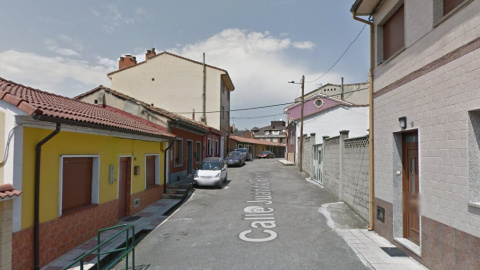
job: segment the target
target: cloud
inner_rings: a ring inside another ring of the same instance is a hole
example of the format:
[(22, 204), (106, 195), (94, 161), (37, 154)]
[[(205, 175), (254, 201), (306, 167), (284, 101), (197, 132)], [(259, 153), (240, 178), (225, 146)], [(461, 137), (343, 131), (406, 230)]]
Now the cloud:
[(122, 5), (125, 2), (110, 3), (98, 8), (89, 8), (89, 13), (81, 19), (85, 21), (94, 20), (98, 24), (102, 30), (108, 33), (114, 33), (117, 28), (127, 25), (132, 25), (138, 22), (145, 21), (152, 21), (154, 15), (147, 8), (139, 7), (135, 8), (135, 9), (132, 13), (129, 7), (128, 12), (122, 12)]
[[(274, 36), (268, 32), (259, 32), (236, 29), (226, 29), (202, 41), (167, 50), (198, 61), (202, 61), (202, 53), (206, 52), (206, 63), (228, 70), (236, 89), (231, 96), (231, 109), (252, 107), (290, 102), (300, 95), (299, 86), (287, 83), (292, 80), (299, 82), (304, 74), (307, 82), (320, 76), (325, 70), (310, 70), (305, 62), (298, 60), (295, 56), (295, 51), (314, 48), (315, 44), (310, 41), (296, 41), (286, 37), (287, 35)], [(276, 114), (282, 114), (284, 105), (274, 108), (241, 112), (232, 112), (231, 116), (238, 117), (271, 115)], [(235, 121), (236, 126), (240, 128), (251, 128), (255, 125), (260, 126), (266, 126), (272, 118), (263, 118), (265, 119)], [(322, 82), (337, 82), (341, 76), (332, 72), (322, 78)], [(306, 84), (305, 93), (316, 88), (316, 84)], [(283, 115), (276, 118), (284, 118)]]
[(47, 57), (27, 52), (21, 52), (12, 50), (0, 52), (0, 76), (6, 79), (51, 92), (70, 97), (77, 95), (100, 84), (108, 85), (111, 83), (105, 74), (115, 69), (115, 64), (113, 60), (97, 57), (97, 63), (92, 65), (85, 61), (74, 60), (67, 58), (58, 56), (54, 57)]
[[(57, 38), (53, 39), (45, 39), (44, 42), (48, 50), (56, 53), (63, 56), (78, 56), (82, 55), (78, 52), (82, 50), (83, 50), (84, 46), (82, 45), (80, 41), (66, 35), (58, 35)], [(61, 43), (61, 45), (58, 44)]]
[(295, 48), (300, 49), (312, 49), (316, 46), (315, 45), (313, 42), (307, 41), (304, 41), (300, 42), (294, 42), (293, 45)]

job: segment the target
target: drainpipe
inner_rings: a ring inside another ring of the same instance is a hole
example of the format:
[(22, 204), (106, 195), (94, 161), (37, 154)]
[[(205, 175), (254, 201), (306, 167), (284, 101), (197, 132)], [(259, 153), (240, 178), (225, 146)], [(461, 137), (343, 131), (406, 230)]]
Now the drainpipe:
[(164, 193), (166, 193), (167, 189), (167, 159), (169, 158), (167, 154), (167, 151), (174, 145), (174, 141), (173, 140), (169, 143), (171, 144), (164, 150), (165, 155), (164, 162), (164, 177), (165, 181), (164, 188)]
[(34, 206), (34, 269), (36, 270), (40, 269), (39, 246), (39, 213), (40, 181), (40, 176), (41, 154), (41, 149), (43, 144), (44, 144), (60, 132), (61, 128), (61, 123), (56, 123), (56, 129), (36, 145), (35, 171), (35, 177)]
[(369, 205), (370, 209), (369, 222), (369, 230), (373, 230), (374, 202), (374, 149), (373, 138), (374, 134), (373, 101), (373, 79), (374, 57), (374, 27), (373, 23), (364, 19), (357, 17), (356, 11), (352, 11), (353, 19), (369, 25), (370, 27), (370, 59), (369, 82), (369, 136), (370, 166), (369, 170), (370, 176), (370, 188)]
[(202, 121), (205, 125), (206, 123), (206, 72), (205, 57), (205, 53), (203, 53), (203, 119)]

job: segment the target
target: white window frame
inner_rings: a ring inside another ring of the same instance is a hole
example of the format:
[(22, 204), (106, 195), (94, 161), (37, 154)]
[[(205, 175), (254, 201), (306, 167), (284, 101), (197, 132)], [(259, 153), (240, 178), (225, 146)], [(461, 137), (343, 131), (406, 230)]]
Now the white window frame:
[(215, 140), (215, 156), (218, 156), (219, 154), (219, 141), (217, 140)]
[(59, 181), (58, 204), (58, 217), (61, 217), (63, 214), (62, 205), (63, 207), (63, 164), (65, 158), (76, 158), (91, 157), (93, 158), (92, 171), (92, 186), (91, 195), (92, 205), (99, 204), (99, 193), (100, 165), (100, 155), (61, 155), (59, 162)]
[(148, 189), (147, 188), (147, 182), (146, 184), (147, 178), (147, 163), (146, 161), (148, 156), (155, 156), (155, 184), (154, 186), (160, 185), (160, 155), (158, 154), (145, 154), (144, 157), (144, 190)]

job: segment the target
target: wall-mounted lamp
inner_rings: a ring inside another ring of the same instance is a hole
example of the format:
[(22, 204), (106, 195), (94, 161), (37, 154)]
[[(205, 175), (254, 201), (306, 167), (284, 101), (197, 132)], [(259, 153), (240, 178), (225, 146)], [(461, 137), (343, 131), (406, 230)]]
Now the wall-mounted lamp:
[(399, 120), (399, 125), (401, 129), (405, 129), (407, 126), (407, 118), (405, 117), (401, 117), (397, 120)]

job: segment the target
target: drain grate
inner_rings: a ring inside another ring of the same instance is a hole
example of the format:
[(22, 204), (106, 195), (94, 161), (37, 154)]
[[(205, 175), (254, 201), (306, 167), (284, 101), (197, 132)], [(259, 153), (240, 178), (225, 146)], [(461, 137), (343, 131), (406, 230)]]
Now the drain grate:
[(141, 218), (141, 216), (133, 216), (131, 217), (126, 218), (122, 221), (128, 221), (126, 222), (135, 221)]
[(409, 257), (405, 253), (396, 247), (381, 247), (382, 250), (386, 252), (389, 256), (394, 257)]

